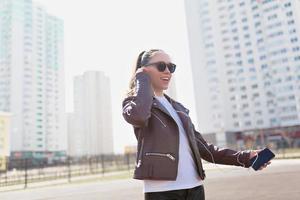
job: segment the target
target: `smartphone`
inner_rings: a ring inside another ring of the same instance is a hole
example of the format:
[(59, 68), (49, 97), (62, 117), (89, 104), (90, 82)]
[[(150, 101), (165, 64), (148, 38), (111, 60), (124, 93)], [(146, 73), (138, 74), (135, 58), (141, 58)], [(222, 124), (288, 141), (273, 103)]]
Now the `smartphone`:
[(275, 155), (270, 149), (266, 148), (263, 149), (263, 150), (258, 153), (258, 155), (250, 159), (250, 161), (251, 165), (254, 170), (258, 170), (261, 167), (266, 163), (275, 157)]

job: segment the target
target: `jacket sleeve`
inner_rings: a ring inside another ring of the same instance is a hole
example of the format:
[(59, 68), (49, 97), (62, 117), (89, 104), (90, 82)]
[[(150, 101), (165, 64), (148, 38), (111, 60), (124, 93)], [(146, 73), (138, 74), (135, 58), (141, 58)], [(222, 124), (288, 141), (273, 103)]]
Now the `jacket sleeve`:
[(151, 87), (150, 76), (144, 72), (141, 72), (136, 74), (136, 96), (131, 96), (124, 99), (122, 104), (123, 110), (123, 116), (126, 121), (136, 127), (142, 127), (147, 126), (148, 122), (149, 117), (150, 119), (151, 113), (151, 109), (153, 97), (153, 91)]
[(201, 134), (194, 129), (197, 145), (198, 146), (201, 157), (205, 160), (216, 164), (233, 165), (238, 166), (242, 166), (247, 168), (250, 167), (250, 151), (237, 151), (225, 148), (220, 148), (211, 144), (207, 143), (204, 139)]

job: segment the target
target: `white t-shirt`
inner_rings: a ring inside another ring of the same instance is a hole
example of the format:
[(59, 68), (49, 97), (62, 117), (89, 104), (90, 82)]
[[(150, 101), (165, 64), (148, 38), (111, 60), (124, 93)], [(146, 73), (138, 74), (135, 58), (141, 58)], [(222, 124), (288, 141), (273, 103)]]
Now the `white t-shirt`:
[(202, 181), (199, 176), (197, 172), (195, 163), (192, 156), (192, 152), (189, 145), (188, 139), (184, 130), (182, 122), (176, 111), (169, 102), (164, 96), (160, 97), (156, 96), (155, 98), (159, 100), (160, 103), (165, 107), (176, 122), (179, 128), (179, 151), (178, 172), (177, 177), (175, 181), (148, 180), (144, 180), (144, 192), (154, 192), (174, 190), (192, 188), (197, 186), (202, 185)]

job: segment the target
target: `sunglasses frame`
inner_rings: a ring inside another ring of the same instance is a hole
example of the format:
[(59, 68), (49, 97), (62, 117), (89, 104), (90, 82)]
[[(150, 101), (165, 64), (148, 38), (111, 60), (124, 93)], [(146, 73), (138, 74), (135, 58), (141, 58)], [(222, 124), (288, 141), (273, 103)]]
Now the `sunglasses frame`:
[[(160, 61), (162, 62), (149, 63), (143, 66), (148, 66), (152, 65), (156, 67), (159, 72), (163, 72), (166, 70), (166, 66), (170, 72), (170, 73), (174, 73), (176, 69), (176, 65), (173, 63), (167, 63)], [(162, 66), (164, 67), (161, 67)]]

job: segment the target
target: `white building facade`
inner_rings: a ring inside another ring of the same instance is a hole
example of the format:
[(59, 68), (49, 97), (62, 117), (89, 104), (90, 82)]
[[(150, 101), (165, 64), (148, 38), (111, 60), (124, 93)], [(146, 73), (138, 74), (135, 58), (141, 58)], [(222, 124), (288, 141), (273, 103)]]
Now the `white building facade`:
[(63, 21), (53, 16), (49, 15), (43, 7), (29, 0), (0, 0), (0, 97), (0, 111), (9, 112), (12, 114), (12, 123), (11, 146), (12, 156), (17, 155), (23, 157), (44, 158), (46, 153), (58, 156), (65, 154), (66, 150), (66, 143), (64, 95), (64, 88), (63, 53), (64, 49), (63, 42)]
[(206, 123), (207, 132), (216, 132), (218, 144), (224, 144), (224, 131), (238, 131), (285, 126), (300, 125), (300, 30), (299, 1), (287, 0), (282, 1), (272, 0), (247, 0), (242, 1), (226, 0), (186, 0), (186, 12), (189, 36), (192, 68), (199, 124)]
[(112, 117), (110, 82), (108, 77), (103, 72), (95, 71), (88, 71), (82, 75), (74, 78), (74, 113), (69, 115), (68, 120), (69, 121), (68, 128), (69, 135), (68, 154), (72, 156), (91, 156), (105, 154), (113, 154), (113, 140)]
[(10, 142), (11, 124), (11, 115), (10, 113), (0, 112), (0, 171), (2, 171), (6, 170), (7, 166), (7, 158), (9, 157), (10, 153)]

